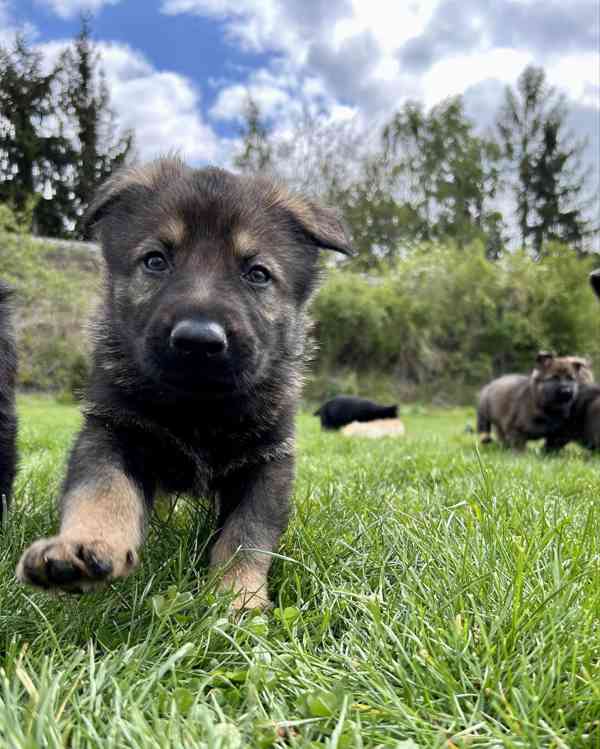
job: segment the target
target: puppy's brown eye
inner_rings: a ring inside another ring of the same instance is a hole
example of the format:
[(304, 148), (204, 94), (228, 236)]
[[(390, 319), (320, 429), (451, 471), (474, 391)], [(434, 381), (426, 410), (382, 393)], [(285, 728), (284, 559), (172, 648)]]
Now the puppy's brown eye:
[(146, 269), (152, 272), (159, 273), (168, 270), (168, 262), (162, 253), (156, 251), (147, 254), (143, 259), (143, 262)]
[(271, 281), (271, 273), (264, 267), (260, 265), (253, 265), (245, 275), (245, 278), (252, 284), (258, 286), (265, 286)]

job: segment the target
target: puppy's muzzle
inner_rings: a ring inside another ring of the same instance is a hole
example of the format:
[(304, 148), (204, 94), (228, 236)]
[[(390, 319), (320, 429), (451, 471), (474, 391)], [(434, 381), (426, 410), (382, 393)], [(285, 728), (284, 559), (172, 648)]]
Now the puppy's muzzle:
[(562, 403), (568, 402), (568, 401), (572, 400), (574, 396), (574, 392), (573, 388), (566, 386), (568, 387), (560, 387), (557, 392), (557, 400)]
[(224, 328), (216, 321), (199, 318), (187, 318), (177, 322), (171, 330), (169, 341), (171, 348), (179, 354), (190, 354), (207, 357), (217, 357), (226, 353), (228, 348), (228, 339)]

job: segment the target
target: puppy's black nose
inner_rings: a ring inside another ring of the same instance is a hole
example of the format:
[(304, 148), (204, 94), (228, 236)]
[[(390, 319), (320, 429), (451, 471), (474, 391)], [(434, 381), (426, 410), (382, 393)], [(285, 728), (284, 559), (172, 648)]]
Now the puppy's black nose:
[(221, 325), (213, 321), (189, 318), (179, 321), (173, 328), (170, 335), (170, 343), (171, 347), (181, 353), (191, 353), (209, 356), (215, 356), (226, 351), (228, 344), (226, 333)]

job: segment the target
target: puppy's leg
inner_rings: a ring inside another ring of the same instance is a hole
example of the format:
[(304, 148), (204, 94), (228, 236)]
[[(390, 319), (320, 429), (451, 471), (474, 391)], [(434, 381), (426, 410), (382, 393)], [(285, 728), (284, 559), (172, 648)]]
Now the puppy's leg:
[(546, 438), (543, 448), (543, 452), (549, 454), (553, 454), (558, 452), (570, 442), (570, 438), (559, 435), (553, 435)]
[(23, 554), (17, 568), (18, 580), (46, 589), (58, 589), (74, 592), (84, 592), (116, 578), (130, 574), (138, 565), (138, 552), (145, 533), (147, 509), (151, 502), (153, 491), (134, 477), (131, 462), (125, 459), (118, 440), (105, 428), (88, 421), (78, 438), (70, 457), (68, 473), (61, 502), (60, 530), (58, 536), (37, 540)]
[(5, 413), (2, 412), (2, 405), (0, 402), (0, 521), (2, 518), (3, 509), (9, 506), (16, 469), (17, 463), (17, 450), (16, 446), (17, 426), (16, 417), (11, 412)]
[(492, 424), (489, 412), (488, 404), (486, 398), (481, 398), (477, 410), (477, 424), (476, 429), (481, 443), (486, 444), (492, 442)]
[(527, 442), (526, 438), (519, 432), (511, 431), (506, 433), (505, 440), (505, 444), (509, 447), (518, 452), (522, 452), (525, 451)]
[(221, 585), (224, 590), (233, 590), (236, 595), (232, 606), (237, 609), (263, 607), (268, 604), (267, 575), (271, 562), (270, 552), (275, 549), (281, 535), (288, 523), (294, 470), (293, 458), (289, 457), (259, 466), (254, 466), (238, 472), (225, 480), (219, 488), (219, 534), (211, 552), (211, 566), (229, 565), (226, 569)]

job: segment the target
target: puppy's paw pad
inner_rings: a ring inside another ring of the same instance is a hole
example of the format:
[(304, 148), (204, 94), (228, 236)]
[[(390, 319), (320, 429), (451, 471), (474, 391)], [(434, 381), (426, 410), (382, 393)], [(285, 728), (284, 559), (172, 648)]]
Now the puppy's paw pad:
[(17, 567), (17, 578), (22, 582), (46, 589), (58, 589), (70, 592), (83, 592), (106, 582), (116, 577), (126, 574), (134, 568), (138, 558), (132, 550), (119, 554), (104, 541), (94, 540), (80, 541), (58, 536), (37, 541), (25, 551)]

